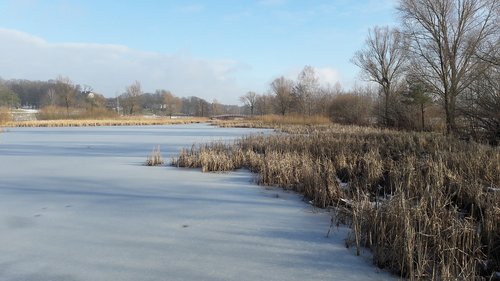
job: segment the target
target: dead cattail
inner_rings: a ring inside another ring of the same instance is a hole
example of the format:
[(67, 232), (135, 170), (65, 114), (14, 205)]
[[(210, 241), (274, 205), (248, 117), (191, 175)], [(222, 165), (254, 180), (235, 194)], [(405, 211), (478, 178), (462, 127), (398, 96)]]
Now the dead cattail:
[(154, 146), (152, 153), (147, 157), (146, 164), (148, 166), (154, 166), (163, 165), (164, 163), (160, 150), (160, 146), (159, 145), (155, 147)]

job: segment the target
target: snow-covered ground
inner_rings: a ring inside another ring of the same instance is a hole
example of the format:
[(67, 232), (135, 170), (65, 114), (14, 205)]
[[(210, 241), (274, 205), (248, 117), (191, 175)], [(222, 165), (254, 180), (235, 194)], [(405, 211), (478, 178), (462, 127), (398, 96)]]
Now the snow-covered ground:
[(372, 266), (367, 258), (357, 257), (344, 246), (345, 228), (335, 229), (330, 238), (325, 237), (330, 221), (329, 215), (314, 209), (302, 201), (299, 196), (276, 189), (266, 189), (253, 184), (251, 173), (240, 171), (224, 174), (208, 174), (195, 170), (166, 167), (147, 167), (142, 165), (155, 145), (161, 145), (163, 155), (167, 160), (182, 147), (211, 140), (231, 139), (257, 130), (239, 129), (222, 129), (199, 124), (176, 126), (68, 128), (12, 128), (0, 134), (0, 280), (46, 281), (103, 280), (330, 280), (386, 280), (392, 277)]
[(13, 120), (16, 121), (29, 121), (36, 120), (36, 115), (38, 112), (38, 110), (36, 109), (28, 109), (23, 108), (19, 109), (16, 109), (11, 112)]

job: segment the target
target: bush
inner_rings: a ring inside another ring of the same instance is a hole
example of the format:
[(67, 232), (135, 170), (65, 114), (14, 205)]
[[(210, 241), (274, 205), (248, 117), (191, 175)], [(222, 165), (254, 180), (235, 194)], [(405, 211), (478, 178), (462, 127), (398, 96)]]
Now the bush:
[(369, 124), (369, 118), (370, 118), (373, 106), (371, 97), (353, 94), (341, 94), (334, 97), (330, 105), (329, 110), (331, 119), (335, 122), (341, 124), (346, 124), (365, 125)]

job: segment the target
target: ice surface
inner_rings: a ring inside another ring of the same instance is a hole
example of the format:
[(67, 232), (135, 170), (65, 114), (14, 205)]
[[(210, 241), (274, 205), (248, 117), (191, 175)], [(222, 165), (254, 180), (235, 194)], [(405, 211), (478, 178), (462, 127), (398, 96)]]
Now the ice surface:
[(367, 258), (357, 257), (344, 246), (345, 228), (335, 229), (330, 238), (325, 237), (330, 221), (329, 215), (314, 209), (302, 201), (300, 196), (277, 189), (266, 189), (253, 184), (251, 173), (240, 171), (224, 174), (206, 174), (197, 170), (168, 167), (150, 167), (142, 166), (154, 145), (161, 145), (163, 156), (167, 160), (182, 147), (211, 140), (228, 140), (257, 130), (244, 129), (224, 129), (201, 125), (137, 127), (51, 128), (29, 128), (9, 129), (0, 136), (0, 280), (46, 281), (73, 280), (290, 280), (384, 280), (393, 278), (372, 266)]

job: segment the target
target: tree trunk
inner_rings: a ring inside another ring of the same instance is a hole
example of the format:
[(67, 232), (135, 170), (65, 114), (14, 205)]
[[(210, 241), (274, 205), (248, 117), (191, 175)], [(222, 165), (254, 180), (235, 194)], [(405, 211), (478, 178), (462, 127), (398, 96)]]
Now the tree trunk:
[(384, 87), (385, 102), (384, 107), (384, 123), (387, 128), (389, 125), (389, 89), (386, 87)]
[(456, 133), (455, 114), (455, 102), (454, 98), (450, 95), (449, 94), (445, 94), (445, 98), (444, 100), (445, 104), (446, 126), (446, 133), (448, 134), (452, 134)]
[(424, 113), (425, 115), (424, 107), (425, 109), (424, 104), (425, 103), (421, 103), (421, 121), (422, 131), (425, 131), (425, 116)]
[(67, 98), (65, 101), (66, 109), (67, 116), (69, 119), (69, 102)]

